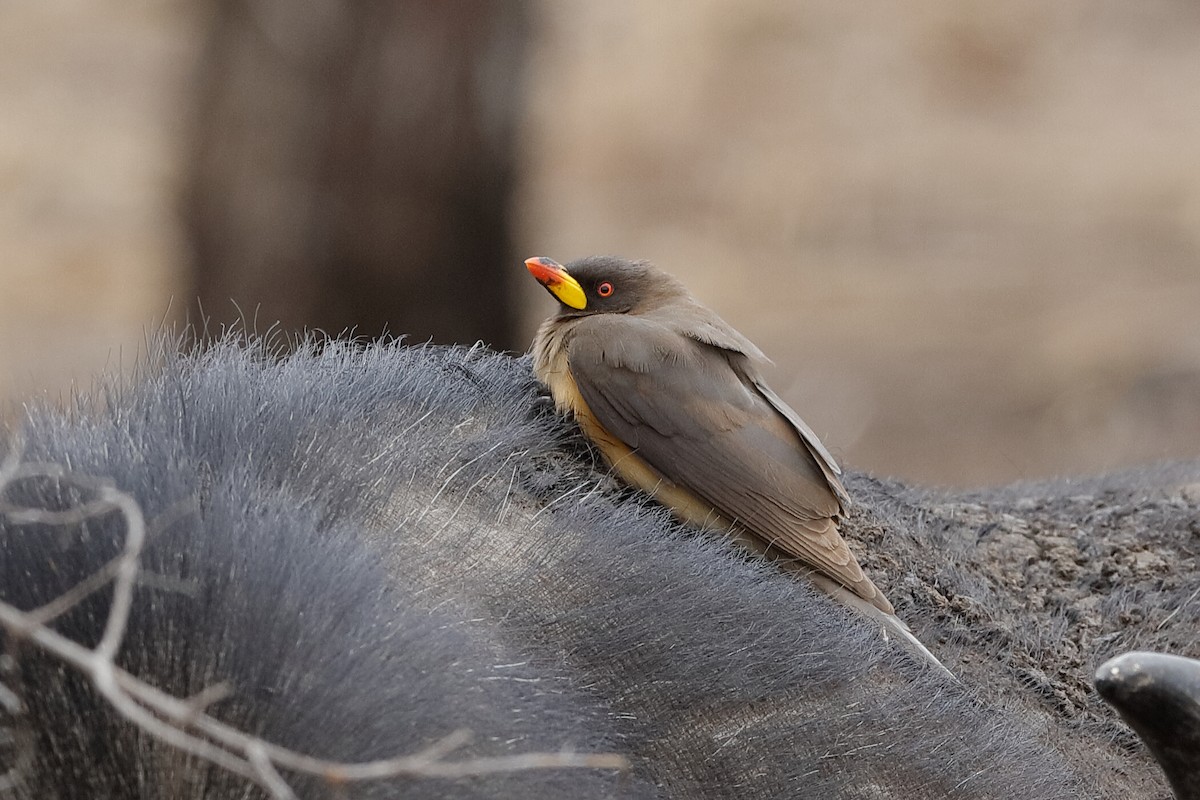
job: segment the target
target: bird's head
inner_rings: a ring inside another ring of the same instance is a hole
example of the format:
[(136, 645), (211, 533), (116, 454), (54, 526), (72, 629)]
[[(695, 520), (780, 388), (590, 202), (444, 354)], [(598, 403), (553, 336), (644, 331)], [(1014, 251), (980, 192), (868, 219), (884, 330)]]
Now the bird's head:
[(689, 295), (677, 280), (646, 262), (627, 260), (609, 256), (594, 256), (573, 261), (564, 267), (551, 259), (542, 257), (529, 258), (525, 262), (527, 269), (564, 307), (559, 311), (561, 316), (580, 316), (599, 313), (638, 313), (654, 309)]

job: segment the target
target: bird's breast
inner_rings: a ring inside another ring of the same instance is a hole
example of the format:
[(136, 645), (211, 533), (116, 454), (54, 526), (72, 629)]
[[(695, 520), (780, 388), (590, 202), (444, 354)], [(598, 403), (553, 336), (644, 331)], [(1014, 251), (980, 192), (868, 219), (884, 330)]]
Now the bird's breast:
[(580, 392), (569, 367), (568, 352), (561, 339), (547, 339), (546, 346), (536, 351), (534, 360), (536, 377), (549, 389), (558, 412), (573, 416), (586, 437), (601, 450), (606, 459), (615, 467), (618, 462), (625, 461), (632, 451), (630, 447), (610, 432), (598, 421)]
[(585, 401), (569, 368), (568, 350), (560, 330), (539, 331), (534, 350), (535, 376), (549, 389), (557, 410), (573, 416), (585, 437), (596, 446), (613, 470), (624, 482), (650, 494), (685, 521), (705, 527), (728, 531), (731, 524), (708, 503), (684, 487), (674, 483), (638, 455), (635, 450), (602, 425)]

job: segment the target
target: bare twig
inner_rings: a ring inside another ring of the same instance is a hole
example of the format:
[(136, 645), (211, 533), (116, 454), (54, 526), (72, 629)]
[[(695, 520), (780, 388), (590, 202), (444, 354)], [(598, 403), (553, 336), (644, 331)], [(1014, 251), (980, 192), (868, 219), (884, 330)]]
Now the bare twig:
[[(0, 515), (14, 523), (67, 526), (116, 511), (125, 519), (125, 536), (122, 553), (59, 597), (29, 612), (0, 601), (0, 626), (15, 639), (26, 640), (88, 676), (96, 689), (119, 714), (163, 742), (254, 782), (278, 800), (294, 800), (296, 795), (279, 770), (318, 776), (332, 785), (397, 777), (451, 779), (538, 769), (583, 768), (624, 770), (628, 760), (616, 754), (538, 753), (445, 760), (471, 737), (468, 731), (457, 731), (414, 754), (363, 763), (342, 763), (312, 757), (269, 743), (222, 722), (204, 712), (206, 708), (229, 693), (228, 685), (216, 684), (187, 699), (170, 695), (115, 666), (126, 628), (147, 535), (147, 525), (137, 500), (102, 478), (70, 472), (58, 464), (22, 464), (19, 443), (0, 461)], [(101, 641), (91, 650), (47, 627), (48, 623), (111, 582), (114, 591)], [(52, 478), (91, 492), (95, 497), (63, 511), (18, 507), (3, 501), (11, 481), (34, 477)], [(173, 522), (179, 510), (164, 515)], [(20, 705), (17, 697), (0, 698)]]
[[(185, 701), (193, 713), (193, 718), (203, 712), (213, 704), (231, 696), (233, 692), (232, 686), (226, 682), (219, 683), (210, 685), (189, 697)], [(191, 719), (186, 723), (191, 724)]]
[(276, 800), (297, 800), (295, 793), (274, 767), (265, 749), (260, 742), (255, 741), (248, 745), (246, 753), (248, 759), (259, 778), (260, 785), (264, 786)]
[(65, 613), (87, 597), (105, 587), (111, 582), (117, 573), (118, 567), (124, 556), (122, 555), (111, 560), (101, 568), (78, 583), (69, 590), (43, 605), (26, 613), (30, 625), (45, 625)]

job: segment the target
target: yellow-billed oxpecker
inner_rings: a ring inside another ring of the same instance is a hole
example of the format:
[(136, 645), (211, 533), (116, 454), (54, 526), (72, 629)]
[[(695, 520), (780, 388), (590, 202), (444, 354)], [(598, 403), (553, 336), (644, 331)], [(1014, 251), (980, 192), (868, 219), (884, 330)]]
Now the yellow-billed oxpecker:
[(525, 261), (528, 270), (560, 303), (559, 311), (541, 326), (532, 345), (535, 374), (550, 392), (557, 408), (574, 416), (585, 436), (598, 448), (619, 477), (652, 495), (685, 521), (727, 530), (742, 544), (806, 575), (820, 588), (863, 613), (882, 618), (936, 664), (936, 660), (895, 616), (892, 604), (864, 572), (840, 533), (839, 523), (849, 502), (838, 464), (811, 429), (765, 382), (760, 369), (768, 360), (754, 344), (693, 297), (679, 281), (648, 263), (594, 256), (563, 265), (539, 256)]

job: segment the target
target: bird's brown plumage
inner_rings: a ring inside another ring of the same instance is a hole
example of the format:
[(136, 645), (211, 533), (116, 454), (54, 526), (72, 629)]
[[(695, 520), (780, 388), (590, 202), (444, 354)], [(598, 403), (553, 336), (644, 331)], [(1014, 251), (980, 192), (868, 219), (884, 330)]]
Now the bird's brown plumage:
[(677, 280), (648, 264), (603, 257), (572, 262), (565, 269), (546, 259), (529, 259), (529, 270), (564, 303), (559, 313), (542, 325), (533, 346), (535, 372), (562, 411), (570, 411), (622, 479), (647, 491), (688, 521), (731, 529), (751, 547), (794, 561), (835, 581), (888, 615), (894, 608), (862, 570), (840, 534), (837, 523), (849, 502), (835, 461), (809, 427), (765, 384), (758, 367), (767, 360), (755, 345), (694, 299)]

